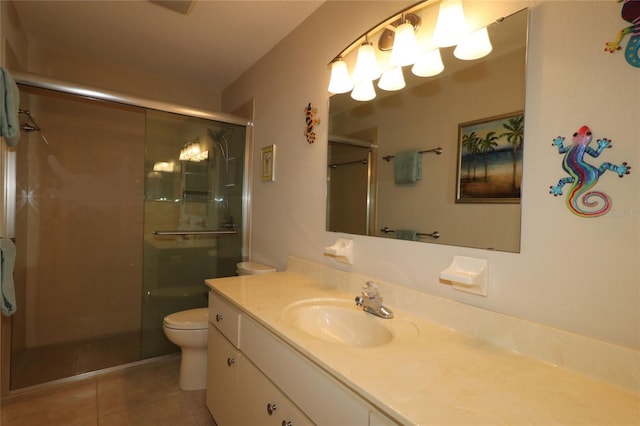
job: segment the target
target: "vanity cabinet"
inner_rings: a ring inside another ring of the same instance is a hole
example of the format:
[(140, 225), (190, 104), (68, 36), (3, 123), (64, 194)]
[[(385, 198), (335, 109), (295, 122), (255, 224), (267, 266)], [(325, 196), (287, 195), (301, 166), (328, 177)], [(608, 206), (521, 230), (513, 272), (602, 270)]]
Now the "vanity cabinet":
[(241, 315), (228, 303), (215, 295), (211, 295), (209, 308), (208, 353), (207, 383), (206, 404), (219, 426), (231, 425), (298, 426), (314, 425), (311, 421), (240, 351), (240, 323)]
[(209, 333), (207, 387), (207, 405), (218, 425), (273, 425), (277, 426), (322, 425), (385, 426), (397, 424), (267, 329), (250, 317), (245, 315), (219, 295), (212, 290), (209, 297)]

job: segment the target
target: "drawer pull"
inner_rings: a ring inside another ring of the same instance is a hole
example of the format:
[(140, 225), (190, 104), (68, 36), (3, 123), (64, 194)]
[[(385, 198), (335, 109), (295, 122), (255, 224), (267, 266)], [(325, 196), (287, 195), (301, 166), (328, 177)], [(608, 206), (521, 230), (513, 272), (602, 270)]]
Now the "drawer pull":
[(291, 421), (289, 421), (283, 420), (281, 424), (283, 426), (291, 426), (293, 425)]
[(223, 315), (221, 314), (216, 314), (216, 318), (215, 316), (216, 322), (220, 322), (223, 319)]
[(230, 367), (235, 363), (235, 359), (231, 358), (228, 358), (227, 361), (228, 366)]
[(275, 410), (277, 409), (277, 405), (274, 403), (268, 403), (267, 406), (267, 411), (269, 415), (272, 415)]

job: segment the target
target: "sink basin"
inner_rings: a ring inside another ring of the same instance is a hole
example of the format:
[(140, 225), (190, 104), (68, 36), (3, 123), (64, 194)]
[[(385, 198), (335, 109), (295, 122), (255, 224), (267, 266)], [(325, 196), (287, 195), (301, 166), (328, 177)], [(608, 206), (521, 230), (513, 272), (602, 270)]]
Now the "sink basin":
[(308, 299), (293, 303), (284, 309), (284, 318), (292, 323), (297, 328), (314, 337), (325, 341), (344, 344), (359, 347), (370, 347), (383, 345), (389, 343), (393, 338), (393, 333), (381, 322), (386, 321), (394, 321), (381, 319), (365, 312), (356, 306), (354, 301), (335, 298), (320, 298), (316, 299)]

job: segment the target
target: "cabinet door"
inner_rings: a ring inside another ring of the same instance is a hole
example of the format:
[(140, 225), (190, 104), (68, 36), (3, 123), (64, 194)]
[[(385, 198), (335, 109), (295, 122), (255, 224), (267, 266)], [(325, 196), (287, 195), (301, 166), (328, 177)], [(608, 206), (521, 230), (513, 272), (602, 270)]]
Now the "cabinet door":
[(219, 426), (237, 425), (238, 412), (237, 405), (238, 397), (239, 367), (241, 360), (241, 354), (214, 326), (209, 325), (208, 337), (207, 380), (206, 402), (209, 410)]
[(239, 389), (241, 397), (239, 402), (240, 420), (240, 425), (247, 426), (253, 426), (257, 425), (266, 426), (270, 425), (277, 426), (290, 426), (313, 425), (312, 421), (301, 411), (256, 367), (246, 358), (243, 358), (239, 378)]

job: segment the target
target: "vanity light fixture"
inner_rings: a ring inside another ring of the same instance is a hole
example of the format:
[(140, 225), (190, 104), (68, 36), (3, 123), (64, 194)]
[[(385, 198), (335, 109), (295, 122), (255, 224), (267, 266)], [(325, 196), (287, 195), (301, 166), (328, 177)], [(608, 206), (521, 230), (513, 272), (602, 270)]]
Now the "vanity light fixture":
[(492, 45), (489, 38), (487, 28), (485, 27), (474, 32), (463, 38), (454, 50), (454, 56), (459, 59), (464, 60), (473, 60), (481, 58), (489, 54), (492, 50)]
[(368, 41), (367, 35), (365, 37), (365, 41), (360, 46), (358, 50), (356, 63), (352, 79), (355, 85), (365, 81), (372, 81), (380, 78), (381, 74), (376, 57), (375, 49), (372, 43)]
[[(376, 97), (373, 81), (379, 79), (377, 86), (381, 89), (388, 91), (399, 90), (406, 87), (402, 67), (412, 65), (412, 73), (419, 77), (431, 77), (440, 73), (445, 69), (439, 48), (456, 46), (454, 53), (456, 58), (464, 60), (474, 60), (485, 56), (491, 52), (492, 48), (486, 27), (471, 33), (467, 25), (461, 0), (441, 0), (432, 39), (428, 40), (423, 36), (418, 40), (417, 34), (422, 20), (419, 11), (427, 5), (427, 1), (403, 10), (398, 14), (370, 29), (355, 42), (342, 51), (331, 63), (331, 75), (328, 91), (333, 94), (345, 93), (351, 91), (351, 98), (360, 101), (368, 101)], [(354, 72), (350, 78), (347, 66), (343, 58), (352, 53), (357, 46), (357, 55)], [(376, 40), (377, 48), (369, 40), (370, 38)], [(391, 50), (390, 55), (383, 53)]]
[(373, 84), (373, 82), (369, 80), (370, 81), (364, 81), (354, 85), (354, 88), (351, 93), (351, 97), (355, 100), (360, 101), (366, 101), (374, 99), (376, 97), (376, 93)]
[(383, 90), (388, 91), (394, 91), (399, 90), (405, 87), (406, 85), (403, 74), (402, 67), (398, 66), (390, 69), (386, 71), (382, 74), (380, 79), (378, 83), (378, 87)]
[(403, 13), (402, 18), (403, 23), (396, 28), (391, 56), (389, 62), (394, 66), (405, 66), (413, 64), (417, 55), (418, 47), (416, 38), (414, 25), (409, 21), (404, 19), (404, 15)]
[(441, 55), (440, 49), (436, 48), (420, 56), (416, 61), (412, 68), (412, 73), (417, 76), (422, 77), (431, 77), (440, 74), (444, 70), (444, 66)]
[(328, 89), (330, 93), (335, 94), (339, 94), (348, 92), (353, 89), (353, 84), (350, 77), (347, 65), (340, 57), (331, 63), (331, 74), (330, 81)]
[(442, 0), (440, 6), (437, 20), (433, 36), (432, 43), (437, 47), (450, 47), (458, 44), (469, 32), (465, 18), (462, 2), (461, 0)]

